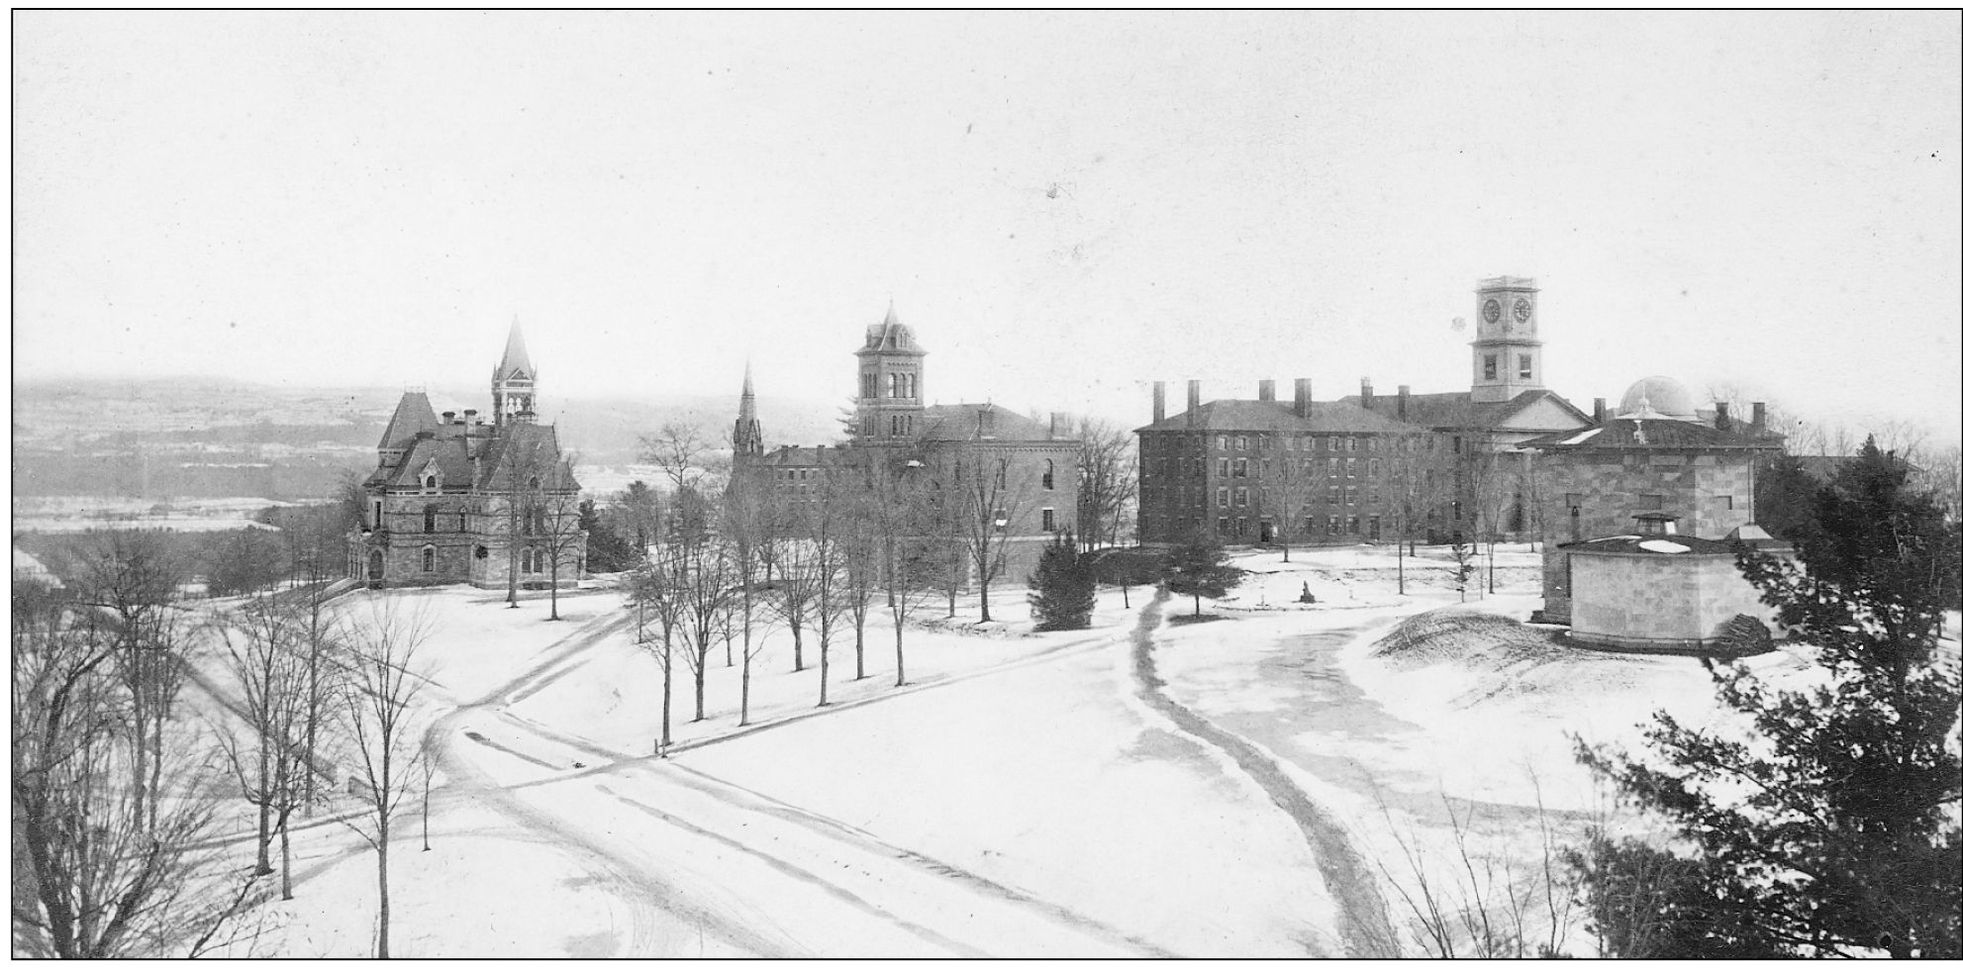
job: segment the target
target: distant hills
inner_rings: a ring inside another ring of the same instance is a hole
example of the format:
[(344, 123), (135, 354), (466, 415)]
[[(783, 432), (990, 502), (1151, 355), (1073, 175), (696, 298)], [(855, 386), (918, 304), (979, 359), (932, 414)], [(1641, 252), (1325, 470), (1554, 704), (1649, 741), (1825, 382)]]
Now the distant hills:
[[(20, 380), (13, 385), (13, 486), (17, 496), (88, 495), (148, 498), (246, 496), (290, 501), (328, 495), (345, 472), (371, 469), (376, 444), (404, 388), (274, 386), (224, 378), (76, 378)], [(671, 421), (695, 422), (712, 441), (723, 441), (736, 414), (735, 395), (651, 394), (644, 398), (548, 394), (544, 397), (539, 420), (558, 423), (562, 443), (585, 465), (622, 466), (639, 461), (637, 438)], [(768, 397), (758, 399), (768, 442), (828, 443), (838, 439), (843, 406)], [(487, 389), (425, 387), (436, 410), (490, 409)]]

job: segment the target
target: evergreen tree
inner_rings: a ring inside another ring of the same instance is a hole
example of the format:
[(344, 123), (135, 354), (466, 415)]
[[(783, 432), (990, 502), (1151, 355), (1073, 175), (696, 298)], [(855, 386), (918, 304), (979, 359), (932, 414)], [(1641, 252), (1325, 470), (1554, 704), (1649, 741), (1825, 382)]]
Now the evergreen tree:
[(1754, 511), (1757, 524), (1775, 537), (1791, 542), (1796, 542), (1810, 535), (1815, 527), (1814, 501), (1821, 484), (1808, 474), (1797, 457), (1781, 453), (1760, 467), (1754, 490)]
[(1957, 573), (1957, 535), (1931, 501), (1905, 488), (1905, 470), (1868, 441), (1857, 460), (1814, 496), (1817, 528), (1796, 543), (1797, 564), (1741, 547), (1740, 568), (1820, 667), (1815, 687), (1775, 691), (1737, 664), (1710, 665), (1720, 701), (1751, 726), (1741, 735), (1720, 728), (1690, 729), (1661, 712), (1647, 733), (1648, 759), (1581, 746), (1580, 757), (1635, 802), (1668, 819), (1691, 852), (1687, 857), (1632, 840), (1611, 841), (1597, 832), (1585, 852), (1574, 854), (1597, 930), (1612, 955), (1643, 958), (1852, 955), (1961, 957), (1958, 870), (1963, 851), (1956, 810), (1963, 793), (1963, 766), (1951, 742), (1962, 702), (1955, 655), (1936, 651), (1942, 591)]
[(628, 541), (622, 538), (599, 513), (593, 500), (587, 499), (580, 502), (578, 509), (578, 527), (587, 534), (587, 567), (594, 572), (617, 572), (631, 567), (636, 561)]
[(1193, 595), (1195, 603), (1194, 618), (1200, 616), (1200, 599), (1224, 597), (1242, 579), (1243, 571), (1227, 564), (1227, 556), (1220, 544), (1204, 531), (1198, 531), (1173, 550), (1166, 563), (1163, 585), (1172, 595)]
[(1041, 555), (1035, 571), (1028, 579), (1030, 590), (1028, 598), (1039, 631), (1084, 629), (1089, 626), (1096, 599), (1096, 577), (1091, 559), (1079, 553), (1074, 537), (1067, 531), (1058, 535)]

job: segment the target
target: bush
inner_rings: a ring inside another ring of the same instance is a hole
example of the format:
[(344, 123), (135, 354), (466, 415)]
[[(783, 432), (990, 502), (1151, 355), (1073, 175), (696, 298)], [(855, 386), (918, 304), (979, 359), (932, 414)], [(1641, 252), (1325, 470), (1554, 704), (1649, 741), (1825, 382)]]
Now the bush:
[(1095, 606), (1096, 579), (1092, 563), (1078, 552), (1074, 538), (1067, 532), (1059, 535), (1044, 551), (1035, 571), (1027, 580), (1031, 589), (1028, 598), (1039, 631), (1086, 629)]

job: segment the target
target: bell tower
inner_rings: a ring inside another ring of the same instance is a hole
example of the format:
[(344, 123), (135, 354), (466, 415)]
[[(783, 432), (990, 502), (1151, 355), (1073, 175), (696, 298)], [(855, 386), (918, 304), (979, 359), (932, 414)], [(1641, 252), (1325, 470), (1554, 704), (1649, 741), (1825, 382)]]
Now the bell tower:
[(518, 322), (514, 317), (502, 359), (494, 369), (492, 378), (493, 418), (495, 425), (502, 426), (508, 423), (530, 423), (534, 418), (536, 371), (529, 357)]
[(865, 345), (858, 351), (860, 384), (858, 389), (855, 433), (859, 440), (872, 443), (911, 439), (922, 432), (924, 359), (926, 351), (916, 343), (909, 328), (899, 321), (891, 304), (882, 323), (867, 328)]
[(1472, 379), (1470, 397), (1475, 404), (1507, 401), (1527, 391), (1544, 387), (1541, 342), (1538, 336), (1539, 312), (1538, 288), (1532, 279), (1503, 276), (1483, 280), (1478, 284), (1475, 309), (1477, 324), (1476, 338), (1472, 343)]

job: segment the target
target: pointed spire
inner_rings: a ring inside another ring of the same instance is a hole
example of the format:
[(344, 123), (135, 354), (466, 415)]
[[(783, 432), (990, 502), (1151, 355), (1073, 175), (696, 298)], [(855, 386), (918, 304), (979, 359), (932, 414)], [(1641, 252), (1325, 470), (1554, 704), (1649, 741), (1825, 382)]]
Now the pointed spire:
[(503, 356), (497, 368), (496, 376), (500, 378), (519, 376), (528, 379), (536, 379), (536, 373), (528, 354), (518, 319), (514, 314)]
[(763, 445), (760, 424), (755, 415), (755, 400), (750, 363), (746, 358), (743, 386), (739, 407), (739, 412), (732, 437), (735, 455), (740, 459), (761, 454)]
[(753, 410), (754, 394), (752, 376), (751, 362), (746, 358), (742, 391), (743, 407), (747, 410)]
[(883, 322), (884, 326), (889, 328), (899, 324), (896, 312), (896, 305), (892, 298), (889, 297), (889, 307)]

